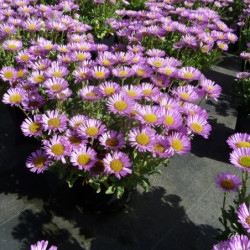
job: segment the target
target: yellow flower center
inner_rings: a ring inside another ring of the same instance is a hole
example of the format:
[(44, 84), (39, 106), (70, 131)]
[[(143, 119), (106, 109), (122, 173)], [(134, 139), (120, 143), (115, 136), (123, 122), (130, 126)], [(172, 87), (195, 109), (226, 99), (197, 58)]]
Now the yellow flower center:
[(32, 24), (34, 25), (30, 25), (27, 27), (31, 30), (35, 30), (37, 28), (36, 25)]
[(13, 78), (14, 74), (10, 71), (6, 71), (4, 74), (5, 78), (9, 79)]
[(241, 158), (240, 156), (239, 163), (239, 164), (243, 166), (243, 167), (250, 168), (250, 156), (242, 156)]
[(41, 168), (45, 165), (46, 161), (46, 158), (42, 156), (40, 156), (36, 157), (36, 158), (33, 162), (34, 166), (37, 168)]
[(133, 97), (137, 96), (136, 93), (137, 92), (131, 91), (127, 91), (126, 94), (127, 94), (131, 97)]
[(139, 76), (141, 76), (146, 73), (144, 70), (140, 70), (140, 69), (136, 71)]
[(185, 93), (183, 93), (182, 92), (181, 97), (185, 99), (189, 99), (190, 95)]
[(157, 116), (153, 114), (148, 114), (144, 115), (144, 120), (149, 123), (153, 123), (157, 121)]
[(86, 94), (86, 97), (93, 98), (94, 98), (98, 95), (97, 94), (93, 92), (90, 92)]
[(35, 122), (33, 123), (29, 126), (29, 128), (30, 132), (35, 133), (37, 133), (40, 129), (42, 125), (40, 122)]
[(152, 90), (148, 89), (144, 89), (144, 95), (147, 96), (151, 94), (152, 92)]
[(169, 69), (164, 69), (164, 71), (167, 75), (172, 74), (172, 71)]
[(59, 50), (62, 52), (65, 53), (69, 52), (68, 49), (63, 48)]
[(106, 140), (106, 145), (111, 147), (115, 147), (119, 145), (119, 141), (118, 140), (114, 138), (111, 138)]
[(81, 124), (85, 124), (84, 123), (83, 121), (78, 121), (80, 122), (75, 123), (74, 127), (77, 129), (78, 129)]
[(177, 139), (174, 139), (172, 142), (172, 147), (175, 149), (173, 150), (180, 151), (183, 149), (183, 145), (181, 141)]
[(86, 59), (86, 56), (82, 54), (78, 54), (80, 55), (77, 55), (77, 59), (79, 60), (83, 60)]
[(54, 47), (50, 45), (46, 45), (45, 48), (47, 50), (49, 50), (53, 48)]
[(82, 154), (78, 156), (77, 161), (80, 165), (87, 165), (90, 161), (91, 160), (89, 155), (85, 154)]
[(27, 8), (22, 10), (26, 13), (29, 13), (29, 9)]
[(24, 74), (24, 72), (20, 70), (20, 71), (17, 72), (18, 77), (22, 77)]
[(138, 61), (139, 60), (135, 58), (131, 60), (133, 61), (131, 62), (137, 63)]
[(40, 50), (34, 50), (34, 53), (37, 54), (41, 54), (43, 52)]
[(55, 84), (51, 87), (53, 91), (58, 91), (62, 90), (62, 86), (59, 84)]
[(115, 109), (119, 111), (122, 111), (126, 109), (127, 107), (127, 103), (124, 101), (117, 101), (114, 105)]
[(115, 93), (115, 89), (113, 88), (105, 88), (104, 92), (105, 92), (106, 95), (111, 95)]
[(75, 145), (79, 145), (81, 142), (81, 138), (75, 135), (71, 136), (69, 138), (70, 143)]
[(46, 67), (46, 65), (41, 65), (37, 68), (40, 70), (44, 70)]
[(112, 65), (110, 64), (112, 63), (108, 60), (102, 60), (102, 63), (106, 66)]
[(229, 180), (225, 179), (227, 180), (222, 180), (221, 182), (221, 186), (226, 189), (231, 190), (235, 187), (234, 183), (230, 180)]
[(8, 45), (8, 47), (10, 50), (14, 50), (18, 47), (17, 46), (13, 44), (9, 44), (11, 45)]
[(161, 143), (156, 143), (154, 146), (154, 151), (158, 152), (159, 153), (163, 153), (165, 150), (163, 146), (164, 145), (159, 144)]
[(87, 73), (81, 73), (79, 74), (80, 78), (85, 78), (89, 76), (89, 74)]
[(64, 153), (64, 149), (65, 149), (63, 145), (61, 144), (56, 144), (52, 146), (51, 149), (52, 153), (56, 155), (62, 155)]
[(78, 49), (85, 51), (89, 50), (88, 49), (87, 47), (81, 47)]
[(115, 172), (120, 172), (121, 171), (123, 167), (123, 163), (119, 160), (115, 159), (116, 160), (112, 160), (110, 164), (110, 168)]
[(137, 135), (136, 138), (137, 143), (141, 145), (146, 146), (150, 141), (150, 139), (148, 135), (144, 133), (141, 133)]
[(62, 75), (62, 72), (54, 72), (52, 75), (55, 77), (62, 77), (63, 73)]
[(166, 116), (165, 119), (165, 121), (163, 121), (169, 125), (172, 125), (174, 123), (174, 119), (172, 117), (168, 116)]
[(249, 215), (246, 219), (247, 224), (250, 226), (250, 217)]
[(218, 45), (222, 48), (225, 48), (225, 45), (224, 44), (220, 44)]
[(195, 75), (192, 73), (185, 73), (184, 76), (189, 79), (189, 78), (193, 78)]
[(238, 148), (243, 147), (250, 147), (250, 143), (245, 141), (243, 141), (236, 144), (236, 145)]
[(120, 71), (117, 73), (123, 76), (125, 76), (129, 73), (125, 71), (124, 71)]
[(99, 78), (104, 78), (105, 76), (106, 75), (102, 72), (95, 72), (95, 76)]
[(33, 79), (38, 83), (41, 82), (45, 80), (45, 77), (41, 75), (37, 76)]
[(157, 61), (153, 63), (155, 66), (159, 67), (163, 66), (163, 63), (158, 61)]
[(20, 58), (24, 61), (26, 61), (30, 58), (29, 57), (28, 55), (24, 55)]
[(94, 136), (98, 134), (99, 130), (97, 127), (90, 127), (86, 129), (85, 133), (90, 136)]
[(19, 94), (15, 94), (11, 96), (10, 99), (11, 102), (14, 103), (20, 102), (22, 100), (22, 96)]
[(5, 31), (6, 32), (8, 33), (11, 32), (11, 29), (7, 27), (3, 28)]
[(192, 123), (191, 125), (194, 131), (197, 132), (202, 132), (203, 130), (203, 128), (200, 124), (196, 123)]
[(60, 120), (56, 118), (53, 118), (49, 120), (48, 123), (49, 126), (53, 126), (55, 128), (61, 125), (61, 121)]

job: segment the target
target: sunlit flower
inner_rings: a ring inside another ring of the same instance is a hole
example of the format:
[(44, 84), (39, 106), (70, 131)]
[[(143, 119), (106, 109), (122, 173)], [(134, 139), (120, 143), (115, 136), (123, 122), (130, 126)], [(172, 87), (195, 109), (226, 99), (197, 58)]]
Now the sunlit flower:
[(101, 146), (102, 144), (105, 148), (116, 149), (121, 149), (125, 144), (125, 139), (122, 133), (120, 133), (117, 131), (116, 131), (110, 130), (112, 131), (108, 131), (102, 135), (101, 136), (99, 139)]
[(41, 115), (35, 115), (33, 119), (32, 119), (29, 117), (25, 119), (21, 125), (21, 129), (24, 135), (27, 136), (40, 136), (43, 128), (43, 124), (41, 120)]
[(230, 160), (231, 164), (232, 164), (237, 167), (243, 170), (250, 172), (250, 148), (236, 148), (230, 155)]
[(246, 133), (236, 133), (229, 137), (227, 141), (226, 141), (228, 144), (232, 149), (243, 148), (250, 148), (250, 135)]
[[(248, 204), (248, 208), (245, 203), (239, 205), (239, 209), (235, 212), (238, 214), (238, 218), (239, 218), (238, 222), (242, 224), (242, 226), (246, 229), (249, 234), (250, 232), (250, 211), (249, 206), (250, 204)], [(250, 245), (249, 246), (250, 248)]]
[(8, 104), (10, 104), (12, 106), (17, 106), (22, 103), (26, 98), (27, 100), (27, 94), (25, 90), (20, 88), (10, 88), (3, 96), (3, 103)]
[(172, 132), (168, 137), (167, 135), (167, 139), (172, 150), (178, 154), (180, 154), (180, 155), (189, 153), (191, 149), (191, 143), (188, 137), (185, 135), (181, 133), (177, 132)]

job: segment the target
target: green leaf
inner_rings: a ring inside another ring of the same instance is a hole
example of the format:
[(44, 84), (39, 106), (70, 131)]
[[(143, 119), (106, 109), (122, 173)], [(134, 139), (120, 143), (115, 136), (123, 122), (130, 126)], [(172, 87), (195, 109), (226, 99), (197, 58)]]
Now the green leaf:
[(104, 193), (109, 194), (113, 194), (115, 191), (115, 187), (111, 186), (106, 190), (106, 192)]
[(124, 192), (124, 187), (122, 186), (118, 186), (117, 189), (117, 197), (119, 200), (122, 196)]

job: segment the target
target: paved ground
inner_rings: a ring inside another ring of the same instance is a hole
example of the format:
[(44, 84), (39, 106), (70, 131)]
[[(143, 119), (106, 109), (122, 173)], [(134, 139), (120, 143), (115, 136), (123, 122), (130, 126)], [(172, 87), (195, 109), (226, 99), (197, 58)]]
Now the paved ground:
[[(29, 249), (29, 245), (41, 239), (47, 239), (59, 246), (59, 250), (69, 250), (88, 249), (95, 250), (118, 249), (145, 250), (150, 249), (189, 250), (193, 249), (202, 250), (210, 249), (215, 242), (212, 236), (217, 234), (216, 228), (220, 227), (218, 220), (223, 193), (214, 185), (214, 179), (219, 172), (230, 170), (238, 175), (240, 172), (228, 163), (229, 153), (225, 141), (234, 131), (236, 120), (236, 112), (231, 106), (229, 91), (235, 72), (240, 71), (240, 61), (233, 56), (228, 55), (223, 61), (206, 74), (210, 78), (222, 86), (224, 92), (217, 103), (210, 100), (203, 104), (210, 114), (209, 119), (213, 129), (208, 141), (198, 137), (192, 141), (192, 153), (181, 157), (175, 157), (167, 168), (163, 169), (163, 175), (151, 178), (152, 185), (148, 193), (144, 193), (139, 189), (133, 194), (130, 203), (119, 213), (104, 215), (93, 214), (81, 211), (78, 206), (73, 206), (71, 194), (54, 188), (58, 187), (58, 180), (49, 173), (38, 176), (28, 172), (24, 165), (26, 157), (37, 144), (31, 139), (23, 143), (23, 136), (18, 132), (18, 125), (11, 119), (20, 115), (5, 106), (0, 107), (0, 208), (0, 250), (12, 250)], [(56, 206), (52, 204), (48, 197), (53, 197), (54, 192), (58, 194), (62, 192)], [(234, 199), (231, 194), (230, 200)]]

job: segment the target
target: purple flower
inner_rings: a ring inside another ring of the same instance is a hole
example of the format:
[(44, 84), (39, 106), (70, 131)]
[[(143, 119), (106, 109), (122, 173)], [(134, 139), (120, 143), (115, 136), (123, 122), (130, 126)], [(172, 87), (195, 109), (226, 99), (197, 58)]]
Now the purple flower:
[(232, 192), (237, 192), (239, 188), (242, 184), (242, 183), (239, 177), (231, 173), (220, 173), (222, 174), (218, 174), (215, 180), (218, 187), (224, 191), (227, 192), (234, 191)]
[(229, 146), (233, 149), (242, 148), (250, 148), (250, 135), (246, 133), (236, 133), (229, 137), (227, 141), (226, 141)]
[(185, 135), (181, 133), (177, 132), (172, 132), (168, 137), (167, 135), (167, 139), (169, 143), (171, 149), (178, 154), (180, 154), (180, 155), (189, 153), (191, 149), (191, 144), (189, 138)]
[(52, 162), (48, 159), (48, 156), (40, 149), (33, 152), (32, 152), (30, 156), (27, 158), (26, 162), (26, 166), (28, 169), (29, 167), (31, 172), (37, 172), (37, 174), (41, 173), (46, 169), (50, 166), (48, 165)]
[(238, 214), (238, 218), (239, 218), (238, 222), (242, 224), (242, 226), (246, 229), (249, 234), (250, 232), (250, 213), (249, 206), (248, 204), (248, 208), (245, 203), (239, 205), (239, 208), (236, 213)]
[(70, 160), (72, 164), (72, 165), (76, 166), (81, 170), (87, 170), (91, 168), (95, 163), (97, 159), (96, 157), (97, 155), (94, 149), (90, 148), (87, 148), (87, 146), (81, 146), (80, 148), (76, 149), (75, 150), (71, 155)]
[(201, 76), (201, 72), (199, 70), (192, 67), (185, 67), (178, 70), (178, 77), (185, 80), (191, 81), (195, 80), (199, 80)]
[(108, 131), (102, 135), (99, 139), (101, 146), (102, 144), (105, 148), (116, 149), (121, 149), (125, 144), (125, 139), (122, 133), (120, 133), (116, 131), (110, 130), (112, 131)]
[(246, 148), (238, 148), (233, 151), (230, 155), (230, 160), (231, 164), (232, 164), (237, 167), (245, 171), (246, 171), (250, 172), (250, 148), (248, 147)]
[(132, 170), (130, 169), (131, 165), (129, 157), (125, 154), (126, 153), (116, 151), (108, 154), (106, 156), (103, 160), (105, 164), (106, 168), (105, 169), (105, 173), (110, 174), (114, 174), (118, 179), (132, 173)]
[(26, 118), (23, 122), (21, 126), (21, 130), (22, 130), (24, 135), (27, 136), (41, 136), (42, 128), (43, 130), (43, 125), (41, 121), (41, 115), (35, 115), (33, 120), (30, 118)]
[(56, 246), (52, 246), (49, 248), (47, 248), (48, 244), (48, 241), (47, 241), (41, 240), (43, 241), (38, 241), (36, 244), (32, 245), (31, 244), (31, 249), (29, 250), (57, 250), (57, 247)]
[(10, 88), (3, 96), (3, 103), (8, 104), (10, 104), (12, 106), (17, 106), (27, 99), (27, 95), (26, 91), (20, 88)]

